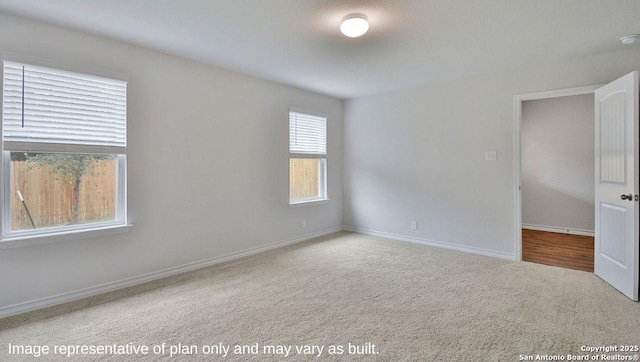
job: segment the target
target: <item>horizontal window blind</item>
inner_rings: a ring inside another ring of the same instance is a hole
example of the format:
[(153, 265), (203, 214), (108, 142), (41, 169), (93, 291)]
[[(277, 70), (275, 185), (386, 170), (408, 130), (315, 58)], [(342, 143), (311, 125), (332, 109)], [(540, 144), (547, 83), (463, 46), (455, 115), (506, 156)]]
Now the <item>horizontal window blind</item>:
[(3, 103), (3, 142), (13, 144), (36, 143), (93, 146), (112, 148), (125, 150), (126, 146), (126, 82), (48, 68), (4, 61)]
[(322, 117), (318, 116), (295, 112), (290, 112), (289, 119), (290, 145), (290, 153), (311, 154), (323, 155), (326, 154), (326, 135), (327, 121), (326, 117)]

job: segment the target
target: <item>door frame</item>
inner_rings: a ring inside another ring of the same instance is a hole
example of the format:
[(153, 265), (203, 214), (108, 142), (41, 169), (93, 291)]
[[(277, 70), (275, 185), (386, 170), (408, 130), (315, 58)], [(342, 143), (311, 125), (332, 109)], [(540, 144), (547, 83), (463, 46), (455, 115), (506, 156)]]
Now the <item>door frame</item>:
[(522, 112), (522, 102), (527, 101), (589, 94), (594, 94), (595, 90), (603, 85), (592, 85), (589, 86), (561, 89), (531, 93), (514, 95), (514, 119), (513, 123), (514, 135), (514, 142), (513, 146), (514, 156), (514, 231), (514, 257), (516, 261), (522, 261), (522, 223), (521, 180), (521, 134)]

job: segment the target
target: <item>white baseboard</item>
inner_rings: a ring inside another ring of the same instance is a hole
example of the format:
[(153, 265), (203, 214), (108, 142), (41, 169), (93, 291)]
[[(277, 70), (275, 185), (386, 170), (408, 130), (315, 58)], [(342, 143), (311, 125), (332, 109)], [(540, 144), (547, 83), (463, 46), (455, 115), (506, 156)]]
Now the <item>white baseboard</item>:
[(507, 253), (473, 247), (431, 240), (412, 237), (367, 229), (352, 227), (342, 227), (346, 231), (350, 231), (362, 234), (407, 242), (418, 244), (431, 246), (481, 255), (510, 260), (516, 260), (514, 253)]
[(539, 225), (527, 224), (524, 223), (520, 226), (524, 229), (557, 233), (567, 234), (578, 235), (594, 237), (595, 233), (593, 230), (576, 229), (570, 228), (565, 228), (550, 226)]
[(198, 269), (278, 248), (337, 232), (342, 231), (342, 227), (337, 227), (306, 234), (301, 236), (256, 247), (228, 254), (178, 266), (117, 281), (102, 284), (56, 295), (2, 307), (0, 307), (0, 318), (6, 317), (60, 304), (128, 287), (162, 278)]

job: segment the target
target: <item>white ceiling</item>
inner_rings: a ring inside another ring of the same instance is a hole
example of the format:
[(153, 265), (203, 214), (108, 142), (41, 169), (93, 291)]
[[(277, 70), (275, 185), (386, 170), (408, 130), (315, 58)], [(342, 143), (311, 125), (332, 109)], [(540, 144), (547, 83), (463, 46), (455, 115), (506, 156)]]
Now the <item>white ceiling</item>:
[[(537, 65), (640, 46), (637, 42), (626, 46), (619, 41), (620, 36), (640, 32), (640, 0), (283, 0), (0, 0), (0, 11), (50, 22), (291, 85), (342, 98), (351, 98), (375, 93)], [(370, 31), (361, 38), (352, 39), (340, 35), (339, 26), (342, 17), (354, 12), (366, 13), (370, 21)]]

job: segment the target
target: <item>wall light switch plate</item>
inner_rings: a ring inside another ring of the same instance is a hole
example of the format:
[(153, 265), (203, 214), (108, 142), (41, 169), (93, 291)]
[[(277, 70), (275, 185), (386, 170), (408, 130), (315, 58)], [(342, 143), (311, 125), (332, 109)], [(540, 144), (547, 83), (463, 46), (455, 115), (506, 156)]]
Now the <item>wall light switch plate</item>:
[(497, 152), (495, 151), (485, 151), (485, 160), (488, 161), (496, 161), (497, 159)]

